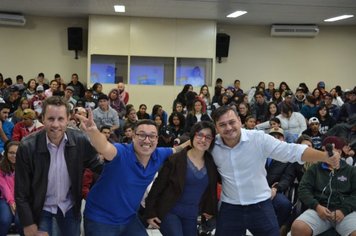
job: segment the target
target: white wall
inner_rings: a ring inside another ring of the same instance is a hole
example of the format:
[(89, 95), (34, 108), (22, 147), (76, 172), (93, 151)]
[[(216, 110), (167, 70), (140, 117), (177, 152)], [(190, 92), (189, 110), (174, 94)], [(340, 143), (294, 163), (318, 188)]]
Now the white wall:
[[(126, 17), (92, 15), (89, 19), (88, 56), (88, 72), (89, 74), (90, 56), (92, 54), (142, 56), (208, 58), (215, 59), (216, 22), (207, 20), (196, 20), (174, 19)], [(127, 85), (126, 87), (130, 94), (130, 98), (129, 103), (134, 104), (136, 108), (142, 103), (147, 104), (149, 112), (154, 104), (160, 104), (170, 114), (173, 101), (181, 90), (183, 86), (155, 86), (133, 85)], [(112, 84), (106, 84), (103, 87), (106, 92), (116, 85)], [(200, 88), (194, 88), (198, 92)]]
[[(312, 88), (320, 80), (325, 80), (328, 89), (339, 83), (344, 88), (350, 88), (355, 86), (356, 65), (356, 26), (340, 27), (321, 27), (319, 35), (315, 38), (273, 38), (269, 36), (269, 27), (260, 26), (218, 25), (217, 31), (227, 33), (231, 36), (229, 57), (223, 60), (221, 64), (216, 63), (215, 74), (212, 78), (222, 77), (226, 85), (231, 84), (236, 77), (242, 81), (242, 87), (246, 89), (262, 80), (266, 82), (271, 81), (279, 82), (285, 80), (294, 88), (303, 80)], [(74, 60), (74, 51), (67, 51), (67, 27), (83, 27), (86, 33), (88, 29), (88, 20), (75, 18), (33, 17), (27, 17), (28, 23), (25, 27), (8, 27), (0, 26), (0, 72), (6, 77), (10, 77), (14, 79), (17, 74), (22, 74), (26, 80), (37, 76), (38, 72), (44, 72), (48, 78), (52, 80), (54, 73), (59, 73), (69, 82), (71, 73), (75, 72), (79, 74), (81, 80), (86, 81), (88, 64), (87, 49), (79, 54), (79, 60)], [(124, 49), (127, 54), (135, 52), (139, 54), (148, 53), (138, 39), (131, 41), (127, 34), (121, 34), (129, 29), (132, 34), (148, 40), (154, 40), (137, 31), (142, 21), (144, 25), (155, 32), (173, 22), (175, 30), (174, 44), (183, 46), (178, 50), (172, 49), (173, 45), (163, 45), (158, 55), (171, 54), (169, 55), (183, 56), (189, 53), (194, 54), (205, 53), (209, 55), (215, 53), (211, 42), (202, 41), (207, 35), (211, 35), (210, 26), (204, 31), (198, 31), (203, 24), (216, 24), (210, 21), (206, 23), (202, 21), (157, 19), (159, 23), (153, 19), (127, 18), (120, 18), (121, 21), (131, 22), (128, 24), (123, 24), (119, 27), (109, 27), (119, 19), (115, 17), (101, 17), (101, 26), (97, 28), (96, 35), (106, 34), (100, 38), (92, 37), (90, 52), (97, 52), (109, 54), (123, 53)], [(169, 86), (157, 86), (153, 88), (149, 86), (127, 86), (131, 96), (130, 100), (136, 107), (141, 103), (147, 103), (149, 111), (155, 103), (162, 104), (166, 110), (170, 111), (173, 99), (181, 89), (181, 87)], [(181, 23), (185, 27), (190, 27), (190, 31), (199, 32), (197, 37), (188, 36), (181, 31)], [(202, 50), (196, 49), (193, 45), (200, 41), (205, 45)], [(138, 46), (134, 51), (130, 51), (132, 42)], [(113, 85), (103, 86), (107, 92)], [(183, 43), (191, 41), (195, 43), (191, 45)], [(121, 38), (116, 39), (119, 33)], [(209, 91), (213, 94), (213, 88)]]
[[(23, 75), (26, 81), (32, 78), (36, 78), (39, 72), (43, 72), (48, 80), (54, 79), (54, 73), (59, 73), (68, 83), (72, 73), (78, 73), (81, 81), (86, 81), (87, 77), (86, 65), (87, 61), (86, 46), (84, 51), (79, 53), (79, 60), (74, 60), (74, 51), (67, 51), (67, 27), (83, 27), (87, 32), (87, 19), (67, 18), (35, 17), (26, 16), (27, 22), (25, 27), (12, 27), (0, 26), (0, 72), (5, 77), (11, 77), (15, 82), (15, 77), (19, 74)], [(86, 32), (83, 37), (86, 38)]]
[(326, 88), (330, 89), (336, 85), (341, 85), (342, 88), (352, 88), (356, 85), (355, 81), (356, 73), (356, 26), (320, 27), (320, 34), (314, 38), (280, 38), (270, 36), (270, 26), (265, 26), (218, 25), (218, 32), (223, 32), (230, 35), (230, 44), (229, 57), (223, 60), (221, 64), (216, 63), (215, 77), (221, 77), (224, 81), (224, 85), (232, 84), (235, 79), (240, 79), (242, 87), (245, 90), (257, 85), (259, 81), (263, 81), (267, 83), (273, 80), (278, 86), (281, 81), (286, 81), (294, 91), (300, 82), (306, 82), (310, 89), (315, 88), (318, 81), (323, 80), (326, 84)]

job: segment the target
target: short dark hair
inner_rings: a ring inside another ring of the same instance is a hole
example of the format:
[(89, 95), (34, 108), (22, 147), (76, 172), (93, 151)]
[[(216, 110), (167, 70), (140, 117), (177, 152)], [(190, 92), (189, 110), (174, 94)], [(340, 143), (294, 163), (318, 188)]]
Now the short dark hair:
[(52, 96), (48, 98), (46, 98), (43, 102), (42, 107), (42, 111), (41, 116), (44, 117), (47, 109), (47, 106), (51, 105), (58, 106), (65, 106), (67, 115), (68, 117), (71, 113), (71, 108), (68, 102), (61, 97), (57, 96)]
[(156, 124), (153, 120), (147, 119), (143, 119), (138, 121), (137, 121), (135, 125), (134, 130), (136, 131), (139, 126), (144, 125), (154, 125), (152, 126), (156, 127), (158, 133), (158, 129)]
[(191, 146), (194, 147), (193, 145), (193, 141), (196, 133), (203, 129), (207, 128), (211, 130), (212, 135), (213, 139), (211, 142), (210, 147), (209, 145), (209, 150), (212, 150), (214, 146), (214, 142), (216, 134), (216, 130), (215, 127), (212, 122), (208, 121), (203, 121), (199, 122), (196, 122), (198, 123), (194, 124), (190, 132), (190, 135), (189, 135), (191, 143)]
[(281, 113), (289, 114), (287, 113), (292, 112), (293, 114), (293, 109), (290, 105), (285, 103), (284, 101), (281, 106)]
[(229, 111), (233, 111), (238, 118), (239, 116), (237, 112), (233, 107), (228, 106), (224, 105), (226, 106), (222, 106), (217, 109), (213, 111), (212, 116), (212, 118), (215, 124), (216, 124), (216, 123), (219, 119), (222, 116)]
[(101, 132), (105, 129), (107, 129), (111, 130), (111, 126), (107, 125), (103, 125), (100, 129), (100, 133)]
[(279, 118), (275, 117), (272, 118), (268, 121), (271, 122), (276, 122), (277, 124), (281, 124), (281, 122)]
[(38, 75), (38, 77), (44, 77), (44, 73), (40, 72)]
[(0, 103), (0, 111), (2, 111), (4, 109), (10, 109), (11, 108), (9, 104), (5, 103)]
[(17, 75), (16, 77), (16, 81), (20, 80), (24, 80), (23, 76), (21, 75)]

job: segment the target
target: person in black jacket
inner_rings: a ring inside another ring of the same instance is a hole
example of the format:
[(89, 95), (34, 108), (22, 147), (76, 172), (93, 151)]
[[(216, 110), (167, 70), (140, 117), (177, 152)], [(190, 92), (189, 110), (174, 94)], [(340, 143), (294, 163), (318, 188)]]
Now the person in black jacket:
[(197, 218), (198, 214), (202, 214), (207, 220), (217, 213), (217, 170), (211, 155), (208, 151), (214, 146), (215, 132), (215, 128), (213, 124), (204, 120), (194, 125), (190, 133), (190, 139), (192, 148), (173, 155), (166, 161), (152, 187), (146, 199), (146, 204), (145, 217), (148, 223), (155, 228), (159, 228), (161, 232), (164, 236), (197, 236)]
[[(17, 209), (20, 221), (24, 228), (24, 235), (29, 236), (38, 235), (38, 231), (48, 232), (48, 234), (80, 236), (80, 229), (82, 190), (82, 182), (83, 172), (85, 168), (89, 168), (95, 172), (100, 173), (102, 168), (101, 164), (97, 157), (97, 152), (83, 132), (72, 129), (67, 129), (70, 115), (70, 106), (64, 99), (57, 96), (53, 96), (43, 101), (43, 120), (44, 128), (40, 131), (24, 138), (19, 146), (16, 158), (15, 195)], [(57, 232), (52, 232), (52, 227), (53, 217), (59, 225), (53, 229)]]
[[(285, 193), (294, 180), (293, 169), (290, 168), (291, 163), (285, 163), (275, 160), (268, 158), (266, 163), (267, 179), (268, 183), (271, 188), (271, 197), (273, 206), (277, 216), (278, 222), (280, 227), (286, 223), (291, 213), (292, 204), (285, 194)], [(272, 128), (269, 133), (269, 134), (282, 141), (284, 141), (284, 134), (282, 128)]]

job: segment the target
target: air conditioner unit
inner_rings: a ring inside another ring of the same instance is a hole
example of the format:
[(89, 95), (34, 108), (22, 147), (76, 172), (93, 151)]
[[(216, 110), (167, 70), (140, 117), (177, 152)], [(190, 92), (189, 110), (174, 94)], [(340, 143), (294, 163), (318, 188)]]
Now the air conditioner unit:
[(18, 14), (0, 13), (0, 25), (5, 25), (20, 26), (24, 26), (26, 22), (25, 16)]
[(284, 25), (276, 24), (271, 26), (271, 36), (280, 37), (314, 37), (319, 34), (319, 29), (317, 25)]

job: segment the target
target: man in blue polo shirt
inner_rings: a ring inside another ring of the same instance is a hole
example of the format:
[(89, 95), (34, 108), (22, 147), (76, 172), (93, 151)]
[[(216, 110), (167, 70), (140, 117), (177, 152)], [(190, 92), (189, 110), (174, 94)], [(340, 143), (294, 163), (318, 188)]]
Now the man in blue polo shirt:
[(81, 129), (87, 133), (90, 138), (92, 144), (96, 149), (100, 153), (110, 162), (106, 164), (100, 177), (89, 193), (84, 214), (84, 224), (86, 236), (141, 235), (147, 235), (146, 231), (139, 219), (137, 215), (141, 200), (147, 187), (153, 179), (155, 174), (167, 158), (175, 152), (183, 149), (188, 143), (183, 144), (174, 149), (170, 148), (157, 148), (158, 138), (158, 133), (157, 128), (154, 122), (150, 120), (142, 120), (138, 122), (134, 131), (133, 139), (131, 144), (112, 144), (108, 142), (104, 135), (99, 132), (93, 120), (91, 111), (88, 118), (77, 116), (81, 121)]

